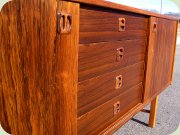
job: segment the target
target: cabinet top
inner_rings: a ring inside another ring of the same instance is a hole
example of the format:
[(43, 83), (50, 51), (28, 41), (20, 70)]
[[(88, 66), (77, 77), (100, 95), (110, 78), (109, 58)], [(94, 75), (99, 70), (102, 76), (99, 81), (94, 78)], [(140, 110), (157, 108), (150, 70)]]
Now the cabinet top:
[(123, 5), (107, 1), (101, 0), (67, 0), (65, 1), (70, 1), (75, 2), (87, 4), (96, 6), (100, 6), (102, 7), (114, 9), (119, 10), (130, 12), (136, 13), (144, 15), (157, 17), (173, 20), (180, 20), (178, 19), (180, 18), (176, 17), (165, 15), (160, 14), (144, 10), (136, 8)]

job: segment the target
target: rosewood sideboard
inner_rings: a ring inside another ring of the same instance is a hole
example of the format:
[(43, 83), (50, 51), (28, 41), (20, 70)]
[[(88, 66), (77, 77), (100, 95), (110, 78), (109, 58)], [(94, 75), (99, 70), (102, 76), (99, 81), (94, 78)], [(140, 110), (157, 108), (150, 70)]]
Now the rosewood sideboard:
[(163, 91), (172, 83), (178, 22), (178, 18), (163, 15), (100, 0), (69, 0), (65, 1), (57, 0), (12, 0), (4, 5), (0, 12), (0, 115), (1, 125), (6, 131), (15, 135), (84, 135), (111, 134), (119, 128), (136, 114), (142, 110), (147, 104), (151, 103), (150, 117), (149, 126), (154, 128), (157, 100), (158, 95)]

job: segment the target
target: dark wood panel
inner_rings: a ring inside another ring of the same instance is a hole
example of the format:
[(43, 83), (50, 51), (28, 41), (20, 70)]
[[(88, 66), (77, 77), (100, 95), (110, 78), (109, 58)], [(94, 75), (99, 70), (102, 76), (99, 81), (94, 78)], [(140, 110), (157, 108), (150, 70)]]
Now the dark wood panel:
[(105, 32), (80, 32), (80, 44), (93, 43), (101, 42), (118, 41), (127, 40), (138, 39), (142, 39), (142, 40), (146, 39), (147, 34), (146, 31), (140, 30), (130, 30), (130, 31), (114, 32), (107, 32), (109, 31)]
[(132, 13), (124, 12), (125, 11), (120, 11), (109, 9), (102, 8), (98, 7), (88, 6), (81, 6), (80, 13), (80, 32), (93, 32), (114, 31), (118, 31), (119, 25), (119, 18), (125, 18), (125, 22), (126, 28), (127, 31), (132, 30), (146, 30), (147, 28), (148, 18), (145, 16)]
[[(175, 21), (168, 20), (159, 18), (158, 20), (157, 18), (157, 30), (154, 48), (153, 50), (154, 53), (152, 65), (152, 69), (151, 74), (152, 72), (151, 85), (151, 89), (150, 87), (151, 92), (151, 96), (155, 94), (163, 88), (170, 82), (171, 82), (173, 69), (174, 53), (176, 34), (177, 22)], [(168, 26), (170, 27), (167, 27)]]
[(154, 49), (156, 36), (156, 32), (154, 30), (154, 25), (156, 24), (157, 20), (157, 18), (155, 17), (150, 17), (149, 20), (149, 38), (147, 48), (148, 52), (147, 50), (146, 66), (145, 81), (145, 85), (144, 89), (145, 88), (143, 97), (144, 103), (149, 97), (150, 99), (150, 96), (151, 90), (150, 90), (152, 78), (152, 68), (154, 53)]
[[(66, 34), (60, 34), (56, 36), (56, 41), (57, 39), (55, 51), (57, 59), (54, 64), (55, 64), (56, 74), (55, 78), (58, 85), (58, 86), (54, 85), (58, 88), (56, 92), (58, 93), (59, 98), (60, 106), (57, 105), (55, 106), (61, 110), (58, 112), (59, 111), (53, 112), (59, 114), (60, 123), (54, 122), (58, 124), (59, 124), (60, 132), (56, 129), (54, 129), (58, 132), (55, 134), (66, 135), (77, 135), (77, 104), (78, 82), (78, 57), (79, 35), (79, 17), (80, 9), (79, 4), (75, 3), (62, 1), (58, 1), (58, 5), (57, 10), (58, 12), (67, 13), (71, 15), (72, 27), (70, 33)], [(52, 99), (52, 103), (58, 98), (54, 99)], [(56, 117), (54, 117), (54, 119), (59, 119)]]
[(164, 15), (157, 13), (151, 12), (149, 11), (136, 8), (124, 5), (111, 2), (103, 0), (97, 0), (99, 1), (95, 0), (68, 0), (66, 1), (78, 2), (82, 4), (80, 5), (85, 4), (87, 4), (91, 6), (95, 6), (109, 8), (118, 10), (123, 11), (127, 11), (133, 13), (135, 13), (148, 16), (152, 16), (157, 17), (164, 18), (172, 20), (174, 20), (178, 21), (179, 19), (178, 17), (168, 16), (169, 15)]
[[(119, 117), (129, 110), (134, 106), (141, 102), (142, 96), (142, 84), (138, 84), (140, 85), (135, 86), (119, 96), (102, 105), (88, 113), (78, 118), (78, 134), (80, 135), (95, 134), (99, 133), (95, 131), (97, 131), (104, 128), (109, 124), (112, 122), (110, 121), (116, 119)], [(114, 115), (114, 104), (118, 101), (120, 101), (120, 111), (118, 114)], [(130, 94), (131, 96), (131, 98), (127, 98), (129, 97)]]
[[(146, 38), (147, 34), (147, 30), (148, 20), (145, 16), (129, 13), (112, 10), (104, 8), (95, 7), (81, 6), (80, 15), (80, 43), (90, 43), (103, 42), (112, 41), (123, 40), (138, 39), (142, 39)], [(125, 31), (119, 31), (119, 18), (124, 18), (125, 20)]]
[[(6, 105), (3, 92), (2, 80), (1, 77), (2, 77), (0, 74), (0, 122), (1, 126), (7, 133), (11, 133), (11, 129), (9, 125), (7, 113), (6, 109)], [(1, 75), (1, 71), (0, 73)]]
[[(77, 79), (78, 67), (77, 63), (78, 59), (78, 50), (79, 12), (79, 6), (77, 3), (61, 2), (57, 5), (57, 0), (50, 0), (46, 1), (42, 0), (13, 0), (4, 6), (0, 13), (0, 63), (1, 67), (0, 70), (1, 74), (3, 95), (5, 100), (5, 105), (8, 121), (13, 135), (41, 135), (50, 134), (55, 135), (59, 134), (64, 135), (70, 134), (77, 135)], [(67, 12), (72, 14), (73, 26), (70, 34), (62, 35), (58, 35), (56, 32), (56, 20), (57, 6), (59, 11)]]
[[(102, 104), (116, 96), (126, 91), (130, 88), (142, 82), (143, 82), (144, 76), (144, 62), (140, 62), (142, 63), (135, 64), (125, 68), (117, 70), (113, 72), (105, 74), (101, 76), (96, 77), (79, 83), (78, 88), (78, 116), (80, 116), (86, 113)], [(120, 75), (122, 75), (122, 87), (118, 89), (115, 89), (116, 85), (116, 77)]]
[[(79, 73), (78, 80), (81, 81), (95, 77), (105, 73), (110, 72), (117, 69), (142, 61), (145, 59), (146, 47), (146, 40), (133, 40), (131, 41), (122, 41), (108, 42), (89, 44), (83, 44), (79, 46), (79, 68), (78, 66)], [(123, 58), (119, 61), (117, 61), (117, 48), (121, 48), (122, 46), (124, 49), (124, 54)]]

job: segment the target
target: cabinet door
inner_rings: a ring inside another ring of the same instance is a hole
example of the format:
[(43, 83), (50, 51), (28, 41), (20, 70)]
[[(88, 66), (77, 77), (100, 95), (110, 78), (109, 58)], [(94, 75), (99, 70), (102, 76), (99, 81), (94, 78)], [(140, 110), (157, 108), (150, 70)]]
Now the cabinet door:
[(160, 18), (151, 17), (150, 20), (150, 25), (149, 44), (148, 48), (147, 65), (146, 74), (145, 89), (144, 98), (145, 100), (159, 94), (169, 85), (170, 85), (172, 81), (172, 77), (174, 62), (175, 50), (176, 46), (177, 26), (178, 22), (176, 21), (169, 20)]

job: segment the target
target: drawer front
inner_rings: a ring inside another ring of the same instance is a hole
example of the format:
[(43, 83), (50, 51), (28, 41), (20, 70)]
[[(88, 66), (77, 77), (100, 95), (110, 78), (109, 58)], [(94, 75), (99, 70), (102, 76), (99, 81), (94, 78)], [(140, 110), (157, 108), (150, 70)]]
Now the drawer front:
[[(141, 62), (136, 64), (111, 72), (98, 77), (93, 78), (79, 83), (78, 86), (78, 116), (80, 116), (88, 112), (111, 99), (126, 91), (132, 87), (142, 82), (143, 82), (144, 76), (144, 62)], [(119, 79), (118, 77), (120, 77), (120, 81)]]
[(80, 45), (79, 48), (79, 65), (78, 69), (79, 71), (79, 75), (78, 80), (81, 81), (89, 79), (100, 75), (109, 72), (111, 72), (117, 69), (133, 64), (143, 61), (144, 61), (145, 57), (146, 49), (146, 40), (131, 40), (127, 41), (120, 41), (108, 42), (100, 43), (88, 44)]
[[(80, 44), (101, 42), (125, 40), (140, 39), (146, 38), (147, 34), (148, 22), (148, 18), (142, 15), (139, 15), (131, 13), (109, 9), (97, 7), (93, 7), (83, 6), (82, 4), (80, 11)], [(122, 25), (124, 28), (124, 30), (121, 30)], [(124, 24), (121, 24), (123, 20)]]
[(126, 92), (102, 105), (88, 113), (78, 118), (78, 133), (79, 135), (96, 134), (97, 131), (101, 130), (107, 126), (111, 123), (111, 121), (115, 120), (121, 116), (136, 105), (141, 102), (142, 98), (142, 84), (140, 84), (133, 87), (127, 91)]

